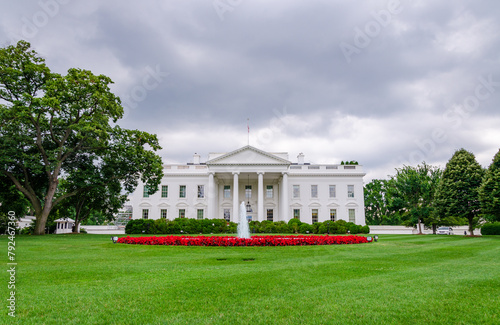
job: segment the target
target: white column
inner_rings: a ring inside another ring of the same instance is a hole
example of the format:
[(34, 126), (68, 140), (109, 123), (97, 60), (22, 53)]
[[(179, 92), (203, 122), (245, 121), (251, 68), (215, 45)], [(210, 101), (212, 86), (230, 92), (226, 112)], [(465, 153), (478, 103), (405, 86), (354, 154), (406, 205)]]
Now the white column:
[(258, 172), (258, 203), (257, 201), (258, 209), (258, 221), (263, 221), (264, 219), (264, 191), (263, 178), (264, 172)]
[(214, 172), (209, 172), (208, 193), (208, 206), (207, 217), (212, 219), (217, 218), (216, 196), (214, 177)]
[(239, 185), (238, 178), (239, 172), (233, 172), (233, 212), (231, 218), (232, 222), (238, 222), (239, 220)]
[(283, 221), (288, 222), (288, 205), (289, 207), (288, 198), (288, 173), (283, 171), (282, 176), (281, 187), (280, 208), (280, 221)]

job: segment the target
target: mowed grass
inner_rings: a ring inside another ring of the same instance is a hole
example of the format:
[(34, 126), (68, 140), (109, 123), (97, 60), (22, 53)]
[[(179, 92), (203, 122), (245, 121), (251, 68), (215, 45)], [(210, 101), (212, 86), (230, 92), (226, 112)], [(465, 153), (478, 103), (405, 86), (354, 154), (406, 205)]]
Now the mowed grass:
[(460, 236), (441, 236), (381, 235), (378, 243), (351, 245), (287, 247), (180, 247), (113, 244), (107, 235), (49, 235), (41, 237), (16, 236), (16, 319), (7, 316), (8, 281), (6, 236), (0, 236), (5, 270), (1, 272), (2, 312), (0, 323), (37, 324), (500, 324), (500, 237), (469, 238)]

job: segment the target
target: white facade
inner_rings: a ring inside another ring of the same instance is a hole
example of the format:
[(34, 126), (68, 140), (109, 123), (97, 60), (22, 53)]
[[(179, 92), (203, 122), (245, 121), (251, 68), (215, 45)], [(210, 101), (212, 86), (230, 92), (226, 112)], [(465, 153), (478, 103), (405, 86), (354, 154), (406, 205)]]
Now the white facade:
[(238, 223), (238, 209), (242, 201), (250, 204), (252, 212), (247, 213), (249, 218), (260, 221), (267, 220), (288, 222), (292, 217), (298, 217), (303, 222), (309, 223), (343, 219), (361, 225), (365, 225), (363, 186), (364, 173), (361, 165), (313, 165), (304, 163), (304, 156), (299, 154), (297, 163), (289, 162), (287, 153), (269, 153), (250, 146), (246, 146), (229, 153), (211, 153), (205, 163), (200, 163), (200, 156), (195, 154), (193, 163), (182, 165), (164, 165), (164, 176), (159, 189), (155, 194), (149, 195), (141, 182), (137, 189), (129, 198), (133, 211), (133, 219), (146, 218), (152, 219), (165, 218), (172, 220), (179, 217), (194, 218), (224, 218)]
[[(73, 231), (73, 227), (75, 224), (75, 220), (74, 220), (70, 218), (61, 218), (56, 220), (55, 221), (57, 226), (56, 227), (55, 234), (59, 234), (72, 233)], [(78, 231), (76, 232), (79, 232), (79, 228)]]

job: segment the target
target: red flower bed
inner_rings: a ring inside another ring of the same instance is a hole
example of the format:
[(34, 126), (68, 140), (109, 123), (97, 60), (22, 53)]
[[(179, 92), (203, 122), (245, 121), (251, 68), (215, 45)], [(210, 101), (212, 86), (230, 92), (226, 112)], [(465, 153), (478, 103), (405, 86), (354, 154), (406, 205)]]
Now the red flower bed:
[(170, 236), (158, 237), (154, 236), (150, 237), (122, 237), (118, 239), (117, 243), (147, 245), (165, 245), (188, 246), (285, 246), (324, 245), (347, 244), (352, 244), (365, 243), (369, 242), (367, 237), (351, 235), (347, 236), (332, 236), (327, 235), (323, 236), (254, 236), (248, 239), (231, 236)]

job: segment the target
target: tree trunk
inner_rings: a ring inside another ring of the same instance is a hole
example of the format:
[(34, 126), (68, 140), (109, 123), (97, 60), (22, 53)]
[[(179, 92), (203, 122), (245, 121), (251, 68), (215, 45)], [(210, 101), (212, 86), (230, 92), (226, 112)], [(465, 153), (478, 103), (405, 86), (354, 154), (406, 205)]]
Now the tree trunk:
[(49, 186), (45, 197), (43, 209), (42, 208), (41, 213), (37, 213), (36, 218), (35, 235), (45, 235), (45, 228), (48, 217), (52, 209), (53, 205), (53, 198), (55, 194), (57, 188), (58, 182), (57, 178), (55, 178), (55, 182), (53, 179), (49, 179)]
[(79, 233), (79, 227), (78, 229), (80, 222), (79, 220), (75, 220), (75, 221), (72, 231), (74, 233)]
[(432, 225), (433, 234), (435, 235), (437, 231), (437, 225), (435, 224)]
[(469, 230), (470, 236), (474, 236), (474, 232), (473, 234), (474, 229), (473, 220), (471, 220), (473, 219), (469, 220)]
[(36, 235), (44, 235), (45, 233), (45, 227), (48, 216), (50, 212), (50, 208), (47, 208), (45, 205), (41, 213), (36, 215), (35, 234)]
[(419, 234), (422, 234), (421, 224), (420, 217), (418, 220), (418, 226)]

